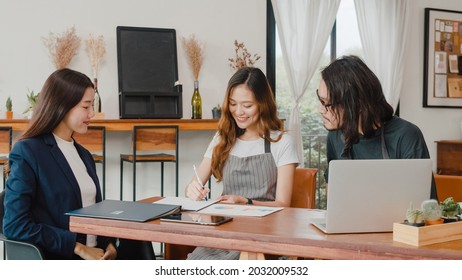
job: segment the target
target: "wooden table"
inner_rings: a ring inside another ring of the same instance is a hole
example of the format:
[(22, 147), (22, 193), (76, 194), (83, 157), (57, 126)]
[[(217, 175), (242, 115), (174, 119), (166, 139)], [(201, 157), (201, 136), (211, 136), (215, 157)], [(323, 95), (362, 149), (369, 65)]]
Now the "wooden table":
[[(342, 234), (326, 235), (310, 224), (310, 219), (321, 217), (326, 213), (320, 210), (314, 210), (294, 208), (287, 208), (265, 217), (234, 217), (233, 221), (216, 227), (184, 224), (175, 224), (158, 220), (142, 223), (104, 219), (77, 217), (70, 217), (70, 230), (74, 232), (157, 242), (209, 247), (237, 250), (245, 252), (240, 256), (258, 259), (265, 253), (277, 255), (296, 256), (311, 258), (334, 259), (449, 259), (462, 259), (462, 240), (417, 247), (393, 241), (392, 233)], [(152, 201), (156, 199), (152, 198), (144, 201)]]
[[(218, 120), (212, 119), (199, 119), (201, 120), (193, 119), (125, 119), (99, 119), (95, 120), (92, 120), (90, 125), (99, 126), (104, 126), (109, 131), (131, 131), (134, 125), (178, 125), (180, 130), (217, 130), (218, 124)], [(29, 120), (25, 119), (14, 119), (10, 120), (4, 119), (0, 119), (0, 126), (11, 126), (13, 129), (13, 131), (23, 131), (28, 127)]]

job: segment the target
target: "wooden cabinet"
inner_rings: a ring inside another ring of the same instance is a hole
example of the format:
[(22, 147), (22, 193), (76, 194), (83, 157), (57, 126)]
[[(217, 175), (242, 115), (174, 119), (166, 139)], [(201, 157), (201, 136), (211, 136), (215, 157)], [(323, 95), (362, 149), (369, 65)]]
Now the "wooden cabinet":
[(442, 140), (440, 141), (436, 141), (437, 147), (437, 173), (445, 175), (455, 175), (462, 176), (462, 140)]

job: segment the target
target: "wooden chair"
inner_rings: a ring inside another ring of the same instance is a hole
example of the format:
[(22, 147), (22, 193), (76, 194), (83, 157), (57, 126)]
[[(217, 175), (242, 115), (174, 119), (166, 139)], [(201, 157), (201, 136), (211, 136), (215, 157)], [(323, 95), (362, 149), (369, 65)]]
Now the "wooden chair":
[(120, 154), (120, 199), (123, 200), (123, 166), (125, 161), (133, 164), (133, 201), (136, 201), (136, 163), (141, 162), (157, 162), (161, 163), (161, 196), (164, 196), (164, 162), (171, 162), (175, 164), (175, 180), (176, 185), (175, 190), (176, 196), (178, 196), (178, 185), (179, 165), (178, 161), (179, 155), (179, 147), (178, 143), (179, 135), (179, 130), (178, 126), (134, 126), (132, 134), (132, 154)]
[[(318, 170), (317, 168), (296, 168), (294, 175), (294, 179), (291, 202), (291, 207), (300, 208), (315, 208), (316, 181), (316, 177)], [(165, 243), (165, 260), (182, 260), (186, 259), (188, 254), (192, 252), (195, 248), (195, 246), (189, 246), (183, 245), (171, 244)], [(279, 256), (267, 255), (264, 257), (271, 259), (275, 259)]]
[(89, 126), (86, 134), (73, 133), (74, 140), (85, 148), (92, 153), (93, 158), (95, 162), (102, 164), (102, 193), (103, 199), (105, 199), (106, 189), (106, 128), (103, 126)]
[(3, 172), (2, 171), (3, 177), (3, 189), (5, 186), (6, 177), (5, 170), (5, 166), (7, 165), (8, 161), (8, 156), (7, 156), (11, 150), (12, 144), (12, 127), (0, 127), (0, 165), (2, 166)]
[(434, 176), (436, 187), (437, 194), (439, 201), (443, 201), (449, 197), (453, 197), (456, 202), (462, 202), (462, 176), (450, 175), (446, 175), (434, 174)]
[(293, 186), (292, 193), (291, 207), (298, 208), (306, 208), (311, 209), (315, 208), (316, 185), (318, 169), (316, 168), (296, 168), (294, 176), (294, 182)]

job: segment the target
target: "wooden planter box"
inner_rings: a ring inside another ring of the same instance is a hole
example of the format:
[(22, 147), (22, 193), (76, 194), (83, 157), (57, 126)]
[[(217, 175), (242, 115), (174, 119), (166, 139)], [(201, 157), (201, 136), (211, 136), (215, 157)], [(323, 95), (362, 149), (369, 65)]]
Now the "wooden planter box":
[(462, 221), (455, 222), (435, 225), (431, 225), (420, 227), (416, 227), (401, 223), (394, 223), (393, 228), (393, 240), (415, 246), (422, 246), (431, 244), (444, 242), (462, 239)]

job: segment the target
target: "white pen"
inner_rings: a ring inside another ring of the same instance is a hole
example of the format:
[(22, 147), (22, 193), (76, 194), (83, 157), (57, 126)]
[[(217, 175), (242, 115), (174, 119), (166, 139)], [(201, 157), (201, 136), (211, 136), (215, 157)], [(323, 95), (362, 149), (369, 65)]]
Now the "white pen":
[[(193, 163), (193, 168), (196, 178), (198, 182), (201, 186), (203, 189), (204, 187), (201, 180), (199, 176), (195, 165)], [(206, 195), (205, 198), (206, 202), (208, 200)]]

